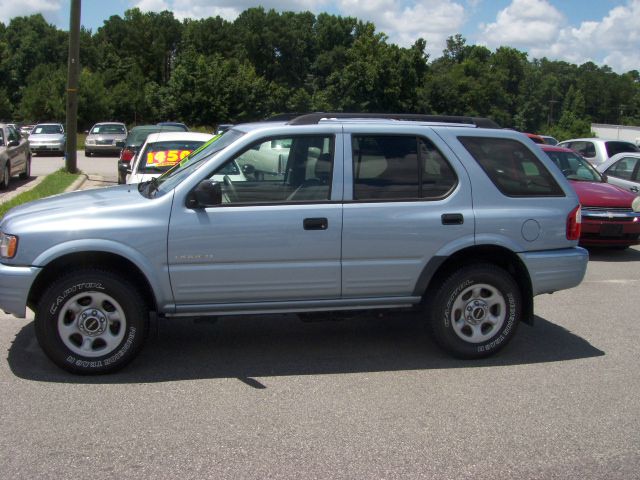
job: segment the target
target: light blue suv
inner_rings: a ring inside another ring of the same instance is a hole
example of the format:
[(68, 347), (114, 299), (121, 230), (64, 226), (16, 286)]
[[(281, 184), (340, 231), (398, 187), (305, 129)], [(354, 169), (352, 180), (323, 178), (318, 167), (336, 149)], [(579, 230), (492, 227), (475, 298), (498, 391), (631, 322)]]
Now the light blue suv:
[[(113, 372), (131, 361), (141, 349), (151, 318), (398, 308), (414, 307), (430, 322), (436, 342), (456, 357), (477, 358), (493, 354), (508, 343), (520, 321), (533, 322), (533, 296), (577, 286), (585, 275), (588, 253), (577, 245), (580, 232), (580, 210), (577, 197), (563, 175), (541, 151), (520, 133), (499, 129), (485, 119), (412, 115), (312, 114), (285, 121), (236, 125), (158, 178), (144, 183), (71, 193), (26, 204), (9, 211), (0, 225), (0, 308), (22, 318), (29, 306), (35, 313), (35, 331), (41, 347), (58, 366), (80, 374)], [(275, 162), (268, 175), (256, 169), (256, 159)], [(242, 170), (241, 182), (223, 174), (231, 168)]]

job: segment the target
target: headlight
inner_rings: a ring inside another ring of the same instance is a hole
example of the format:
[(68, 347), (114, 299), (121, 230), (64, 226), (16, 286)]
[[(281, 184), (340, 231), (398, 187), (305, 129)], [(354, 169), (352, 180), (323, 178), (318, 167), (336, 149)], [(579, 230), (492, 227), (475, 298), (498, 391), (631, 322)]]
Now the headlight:
[(632, 202), (631, 206), (633, 211), (636, 212), (640, 212), (640, 196), (636, 196), (636, 197)]
[(17, 251), (18, 237), (12, 235), (8, 235), (4, 233), (0, 233), (0, 257), (5, 258), (13, 258)]
[(89, 145), (95, 145), (96, 141), (97, 140), (91, 139), (87, 139), (85, 143)]

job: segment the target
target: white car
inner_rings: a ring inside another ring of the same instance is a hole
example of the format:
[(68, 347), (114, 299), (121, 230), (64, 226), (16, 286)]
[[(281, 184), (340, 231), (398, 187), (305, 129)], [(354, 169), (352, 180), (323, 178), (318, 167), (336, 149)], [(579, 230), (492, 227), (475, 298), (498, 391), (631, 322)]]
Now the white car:
[[(215, 137), (211, 134), (192, 132), (174, 132), (151, 133), (131, 163), (132, 167), (128, 174), (126, 183), (130, 184), (144, 182), (160, 175), (182, 160), (193, 151)], [(227, 175), (232, 182), (247, 180), (237, 165), (214, 180), (222, 182)]]
[(607, 176), (607, 182), (616, 185), (637, 195), (640, 193), (640, 153), (619, 153), (609, 159), (596, 167), (599, 172)]
[(596, 138), (580, 138), (578, 139), (572, 139), (560, 142), (557, 146), (571, 149), (587, 160), (593, 165), (596, 166), (604, 162), (616, 154), (626, 152), (640, 152), (637, 146), (630, 142), (621, 140), (615, 140)]

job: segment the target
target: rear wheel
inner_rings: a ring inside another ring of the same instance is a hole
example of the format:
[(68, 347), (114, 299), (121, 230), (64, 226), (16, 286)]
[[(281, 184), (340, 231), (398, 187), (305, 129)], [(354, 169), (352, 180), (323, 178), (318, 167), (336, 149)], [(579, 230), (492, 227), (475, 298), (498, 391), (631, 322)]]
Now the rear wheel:
[(478, 264), (462, 268), (448, 278), (436, 293), (431, 304), (431, 326), (436, 342), (453, 355), (460, 358), (479, 358), (489, 356), (504, 347), (514, 335), (521, 316), (522, 304), (520, 291), (517, 284), (508, 272), (491, 264)]
[(54, 282), (45, 292), (36, 308), (35, 325), (37, 339), (47, 356), (61, 368), (76, 374), (101, 374), (114, 372), (124, 367), (137, 355), (142, 347), (148, 326), (148, 310), (135, 286), (114, 273), (95, 269), (86, 269), (73, 272)]

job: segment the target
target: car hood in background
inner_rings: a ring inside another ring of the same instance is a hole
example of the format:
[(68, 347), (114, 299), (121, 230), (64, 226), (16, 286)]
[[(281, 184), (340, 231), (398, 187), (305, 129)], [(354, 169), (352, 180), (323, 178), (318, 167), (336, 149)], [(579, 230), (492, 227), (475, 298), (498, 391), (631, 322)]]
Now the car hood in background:
[(581, 205), (585, 207), (600, 207), (623, 208), (631, 208), (631, 204), (635, 197), (632, 193), (626, 191), (612, 184), (604, 183), (581, 181), (575, 181), (569, 180), (572, 186), (578, 195)]
[(97, 134), (89, 134), (86, 138), (86, 140), (95, 140), (99, 141), (102, 140), (124, 140), (127, 135), (123, 133), (101, 133)]

